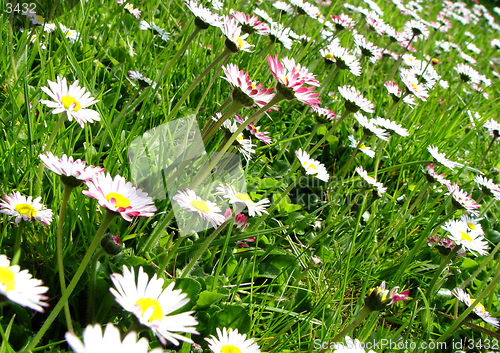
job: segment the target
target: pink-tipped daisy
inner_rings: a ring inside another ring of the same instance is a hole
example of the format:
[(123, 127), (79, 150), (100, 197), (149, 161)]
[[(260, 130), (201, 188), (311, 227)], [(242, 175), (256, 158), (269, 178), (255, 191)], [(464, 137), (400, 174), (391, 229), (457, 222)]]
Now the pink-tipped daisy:
[(423, 171), (424, 175), (425, 175), (428, 182), (430, 183), (434, 183), (438, 182), (442, 185), (446, 185), (450, 183), (450, 181), (446, 179), (444, 174), (439, 174), (436, 172), (434, 168), (435, 168), (433, 164), (427, 162), (427, 166), (425, 171)]
[(42, 301), (49, 299), (42, 294), (48, 292), (48, 287), (42, 286), (43, 282), (40, 280), (33, 278), (31, 274), (26, 270), (21, 271), (18, 265), (11, 266), (8, 258), (4, 255), (0, 255), (0, 295), (4, 296), (9, 300), (21, 306), (29, 308), (39, 312), (44, 312), (43, 306), (47, 308), (48, 304)]
[(242, 29), (238, 24), (235, 18), (228, 16), (223, 16), (221, 19), (220, 28), (223, 33), (226, 37), (225, 45), (231, 52), (235, 53), (241, 50), (241, 51), (252, 52), (251, 48), (255, 45), (249, 44), (245, 39), (250, 35), (247, 33), (241, 35)]
[(500, 137), (500, 124), (493, 119), (491, 119), (484, 123), (483, 128), (484, 126), (487, 130), (487, 132), (485, 132), (491, 136), (495, 136), (497, 139), (497, 141)]
[(453, 183), (454, 184), (445, 184), (449, 191), (446, 195), (452, 195), (452, 202), (454, 206), (458, 209), (462, 209), (474, 215), (474, 216), (478, 216), (479, 212), (477, 210), (481, 207), (476, 201), (472, 200), (472, 196), (467, 194), (467, 192), (461, 190), (457, 184)]
[(99, 173), (90, 180), (86, 182), (88, 189), (81, 192), (87, 196), (96, 199), (101, 206), (112, 212), (119, 213), (121, 217), (127, 221), (132, 221), (132, 217), (152, 217), (157, 209), (154, 205), (153, 200), (147, 193), (133, 187), (131, 182), (127, 182), (125, 178), (117, 175), (113, 179), (109, 173)]
[(295, 152), (302, 166), (305, 170), (307, 175), (315, 175), (319, 179), (327, 183), (329, 179), (329, 175), (324, 165), (318, 161), (310, 158), (309, 154), (301, 149), (295, 151)]
[(52, 153), (48, 152), (45, 154), (40, 154), (39, 157), (42, 161), (45, 167), (60, 176), (63, 183), (72, 187), (78, 186), (91, 179), (99, 173), (103, 172), (105, 169), (100, 167), (86, 166), (85, 162), (79, 159), (74, 162), (73, 157), (68, 157), (64, 153), (61, 158), (55, 157)]
[[(427, 240), (428, 246), (436, 248), (442, 255), (447, 256), (457, 245), (453, 240), (446, 237), (438, 235), (431, 236)], [(467, 256), (467, 251), (466, 253), (461, 246), (457, 252), (456, 257), (463, 257)]]
[(332, 122), (332, 121), (337, 119), (338, 117), (334, 112), (328, 109), (317, 106), (318, 105), (313, 105), (312, 108), (315, 114), (314, 115), (316, 122), (320, 124), (324, 124)]
[(337, 31), (348, 30), (349, 30), (353, 29), (356, 23), (355, 21), (351, 19), (348, 15), (344, 14), (339, 14), (341, 15), (331, 15), (331, 19)]
[(89, 106), (97, 102), (84, 87), (80, 87), (77, 79), (76, 81), (68, 87), (66, 78), (61, 79), (58, 75), (57, 82), (48, 81), (49, 88), (45, 87), (41, 87), (41, 90), (50, 96), (54, 100), (41, 100), (40, 102), (50, 108), (54, 108), (52, 114), (66, 113), (69, 121), (76, 120), (83, 129), (85, 121), (90, 123), (101, 120), (100, 119), (99, 113), (91, 109), (85, 109)]
[(320, 104), (320, 102), (318, 98), (319, 94), (313, 92), (314, 88), (305, 86), (306, 81), (311, 82), (311, 75), (307, 70), (307, 69), (296, 64), (294, 60), (286, 58), (281, 62), (276, 54), (275, 59), (269, 55), (267, 57), (271, 72), (277, 81), (277, 90), (285, 99), (290, 100), (295, 99), (308, 105)]
[[(254, 122), (251, 123), (247, 125), (246, 126), (246, 130), (247, 130), (260, 141), (268, 145), (272, 144), (272, 139), (268, 136), (266, 135), (270, 133), (267, 131), (260, 131), (260, 126), (255, 126)], [(237, 123), (241, 125), (242, 124), (246, 121), (246, 117), (244, 120), (239, 114), (236, 114), (234, 118), (234, 119)]]
[(374, 108), (374, 104), (369, 100), (363, 97), (361, 93), (355, 88), (351, 86), (347, 86), (338, 87), (338, 89), (345, 101), (345, 108), (349, 111), (355, 113), (361, 110), (368, 113), (373, 113), (375, 112)]
[[(403, 93), (399, 87), (398, 84), (392, 81), (386, 81), (384, 84), (388, 92), (391, 96), (394, 102), (396, 103), (400, 101)], [(412, 106), (416, 104), (416, 103), (415, 99), (413, 95), (406, 95), (404, 96), (403, 97), (403, 102), (410, 106)]]
[(0, 213), (2, 213), (15, 218), (15, 223), (18, 224), (22, 221), (31, 221), (35, 220), (47, 226), (51, 223), (53, 217), (53, 213), (51, 209), (47, 209), (46, 206), (40, 203), (42, 197), (38, 197), (34, 199), (30, 196), (27, 197), (16, 191), (8, 195), (3, 195), (4, 201), (0, 201)]
[(192, 343), (191, 339), (184, 336), (178, 333), (183, 333), (198, 334), (195, 327), (198, 323), (196, 319), (192, 316), (193, 311), (186, 312), (170, 315), (189, 303), (189, 297), (179, 289), (174, 290), (175, 283), (173, 281), (163, 290), (164, 278), (157, 278), (156, 272), (151, 279), (144, 271), (142, 267), (139, 268), (137, 282), (136, 281), (133, 267), (129, 270), (124, 264), (123, 269), (123, 275), (118, 273), (114, 273), (110, 276), (115, 288), (109, 288), (111, 292), (120, 306), (127, 311), (135, 315), (141, 324), (147, 327), (153, 331), (164, 345), (167, 340), (175, 345), (179, 345), (179, 340), (185, 342)]
[(201, 218), (211, 223), (214, 228), (216, 228), (225, 222), (225, 218), (221, 213), (221, 209), (214, 203), (208, 200), (204, 200), (200, 197), (196, 195), (195, 191), (185, 188), (183, 188), (171, 199), (176, 201), (180, 207), (191, 212), (197, 213)]
[(401, 79), (403, 83), (406, 87), (408, 91), (416, 97), (423, 101), (427, 101), (426, 100), (429, 95), (427, 88), (419, 82), (418, 78), (410, 71), (403, 70), (400, 74)]
[(233, 88), (232, 95), (233, 100), (237, 101), (246, 107), (250, 107), (255, 104), (261, 107), (265, 106), (275, 95), (271, 93), (275, 90), (273, 88), (267, 89), (263, 89), (263, 84), (256, 84), (250, 80), (248, 72), (247, 70), (246, 74), (243, 70), (239, 70), (238, 65), (229, 63), (227, 66), (221, 66), (225, 74), (224, 79), (230, 83)]
[(469, 307), (474, 304), (475, 306), (472, 312), (484, 321), (489, 324), (497, 328), (500, 328), (500, 324), (499, 320), (491, 315), (485, 308), (481, 303), (475, 303), (475, 299), (472, 299), (469, 294), (462, 289), (458, 287), (451, 292), (456, 296), (458, 300), (462, 302)]

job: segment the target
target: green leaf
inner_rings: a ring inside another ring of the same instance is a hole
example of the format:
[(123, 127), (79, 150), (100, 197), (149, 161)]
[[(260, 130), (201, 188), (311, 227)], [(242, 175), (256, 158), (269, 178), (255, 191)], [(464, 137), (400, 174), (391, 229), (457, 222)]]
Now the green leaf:
[(209, 326), (215, 335), (215, 327), (224, 328), (222, 327), (237, 329), (241, 333), (245, 333), (249, 332), (251, 325), (251, 321), (250, 317), (246, 311), (244, 307), (237, 305), (229, 305), (224, 307), (221, 311), (217, 312), (211, 317)]
[[(290, 198), (287, 194), (279, 203), (277, 207), (277, 208), (279, 212), (284, 214), (289, 213), (291, 213), (298, 210), (303, 206), (300, 205), (292, 204)], [(275, 203), (278, 201), (279, 196), (277, 194), (273, 194), (273, 199)]]
[(220, 300), (225, 297), (227, 296), (216, 292), (204, 291), (199, 294), (199, 297), (196, 303), (196, 309), (205, 308), (210, 306), (214, 303)]
[(461, 265), (461, 268), (465, 269), (469, 269), (474, 268), (478, 266), (478, 263), (475, 261), (469, 258), (465, 258)]

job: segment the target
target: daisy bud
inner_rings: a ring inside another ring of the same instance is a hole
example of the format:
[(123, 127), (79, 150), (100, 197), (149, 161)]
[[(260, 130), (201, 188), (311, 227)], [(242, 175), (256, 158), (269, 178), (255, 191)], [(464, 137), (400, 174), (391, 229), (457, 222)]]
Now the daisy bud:
[(390, 303), (391, 305), (392, 300), (390, 296), (389, 290), (387, 290), (385, 286), (385, 282), (382, 282), (382, 284), (373, 288), (369, 290), (368, 294), (365, 296), (364, 301), (365, 306), (369, 308), (372, 311), (379, 311), (385, 309)]
[(101, 245), (105, 252), (109, 255), (114, 256), (119, 254), (122, 250), (122, 243), (119, 237), (115, 236), (113, 236), (110, 234), (106, 234), (102, 240), (101, 241)]

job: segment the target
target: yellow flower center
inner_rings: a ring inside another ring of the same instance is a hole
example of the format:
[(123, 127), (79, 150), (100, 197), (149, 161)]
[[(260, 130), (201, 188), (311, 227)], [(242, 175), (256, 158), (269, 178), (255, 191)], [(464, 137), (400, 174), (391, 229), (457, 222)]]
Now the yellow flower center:
[(367, 179), (371, 181), (375, 181), (376, 180), (372, 177), (368, 176), (366, 176), (366, 180)]
[(16, 211), (21, 215), (25, 215), (29, 217), (35, 217), (37, 214), (37, 210), (30, 205), (25, 203), (23, 204), (19, 204), (15, 206)]
[(366, 149), (366, 145), (365, 144), (361, 144), (360, 147), (363, 151), (364, 150)]
[(467, 224), (470, 229), (472, 230), (476, 230), (476, 226), (472, 223), (468, 222)]
[(418, 88), (416, 84), (412, 83), (410, 83), (414, 90), (417, 91), (418, 91)]
[(126, 4), (124, 7), (130, 10), (133, 10), (133, 6), (130, 4)]
[(327, 59), (333, 61), (334, 61), (334, 56), (331, 54), (329, 53), (325, 55), (325, 59)]
[(111, 199), (114, 199), (115, 201), (115, 206), (117, 207), (126, 208), (130, 206), (130, 200), (125, 197), (119, 194), (114, 192), (111, 192), (107, 194), (106, 198), (109, 203)]
[(287, 76), (285, 76), (283, 81), (285, 85), (288, 83), (289, 77)]
[(254, 83), (251, 83), (251, 88), (254, 89), (256, 88), (254, 87), (256, 87)]
[(238, 141), (242, 141), (244, 138), (244, 136), (243, 135), (239, 135), (237, 138)]
[(157, 321), (157, 320), (161, 320), (164, 316), (162, 309), (158, 301), (158, 300), (150, 298), (141, 298), (137, 300), (136, 305), (137, 305), (141, 308), (142, 314), (143, 316), (147, 310), (152, 307), (154, 308), (152, 314), (148, 320), (148, 322)]
[(42, 16), (38, 15), (36, 15), (38, 20), (38, 21), (43, 23), (44, 22), (44, 18)]
[(70, 108), (70, 106), (74, 105), (73, 110), (75, 112), (81, 109), (81, 105), (79, 101), (78, 101), (74, 98), (68, 95), (66, 95), (61, 98), (61, 102), (62, 102), (66, 110)]
[(433, 57), (432, 62), (438, 64), (436, 63), (440, 63), (439, 59), (435, 58), (434, 59)]
[(239, 36), (236, 41), (236, 44), (239, 51), (243, 46), (244, 45), (243, 41)]
[(462, 231), (461, 232), (460, 231), (461, 235), (461, 236), (460, 240), (462, 241), (467, 240), (468, 242), (472, 242), (473, 240), (468, 234)]
[(247, 201), (251, 200), (248, 194), (246, 193), (239, 193), (239, 192), (234, 195), (239, 199), (243, 201)]
[(306, 170), (312, 168), (315, 170), (317, 170), (317, 169), (313, 163), (311, 161), (310, 165), (306, 168)]
[[(475, 309), (477, 309), (482, 313), (486, 313), (486, 310), (484, 306), (480, 303), (476, 305)], [(475, 301), (476, 300), (471, 298), (471, 305), (475, 302)]]
[(72, 32), (71, 34), (71, 31), (67, 31), (66, 34), (66, 36), (71, 36)]
[(205, 201), (201, 200), (194, 200), (189, 203), (199, 211), (203, 213), (208, 213), (210, 212), (210, 208), (208, 206)]
[(7, 292), (11, 291), (15, 289), (15, 281), (14, 277), (15, 277), (14, 273), (7, 267), (0, 267), (0, 283), (4, 285)]
[(223, 353), (241, 353), (241, 350), (239, 348), (232, 345), (226, 345), (222, 347), (220, 352)]

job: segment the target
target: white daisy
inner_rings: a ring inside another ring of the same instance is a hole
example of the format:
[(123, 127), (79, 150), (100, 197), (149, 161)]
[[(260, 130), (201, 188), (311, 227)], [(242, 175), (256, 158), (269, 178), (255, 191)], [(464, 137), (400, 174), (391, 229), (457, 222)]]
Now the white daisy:
[(195, 192), (187, 188), (183, 188), (171, 199), (177, 201), (180, 207), (191, 212), (197, 213), (201, 218), (210, 222), (214, 228), (216, 228), (225, 222), (225, 218), (221, 213), (221, 209), (214, 203), (210, 201), (201, 199), (201, 197), (197, 196)]
[(325, 47), (325, 48), (320, 50), (320, 54), (324, 57), (326, 63), (335, 63), (338, 68), (342, 70), (349, 70), (353, 75), (357, 76), (361, 76), (361, 66), (360, 62), (356, 56), (352, 54), (349, 50), (344, 48), (340, 46), (338, 41), (332, 41), (332, 42)]
[(452, 170), (456, 167), (461, 165), (461, 164), (451, 161), (446, 158), (444, 153), (439, 153), (437, 147), (430, 145), (429, 145), (427, 149), (432, 156), (436, 161), (439, 164)]
[(466, 223), (470, 232), (479, 234), (484, 236), (485, 234), (479, 221), (483, 219), (484, 218), (473, 218), (465, 214), (462, 214), (460, 220), (465, 223)]
[[(491, 316), (490, 314), (481, 303), (477, 303), (474, 308), (472, 312), (487, 323), (497, 328), (500, 328), (500, 323), (498, 319)], [(458, 287), (452, 291), (453, 295), (457, 297), (458, 299), (469, 307), (476, 301), (470, 297), (470, 295), (460, 288)]]
[(72, 332), (68, 332), (64, 335), (68, 344), (75, 353), (107, 353), (115, 351), (118, 351), (122, 353), (160, 353), (165, 352), (161, 347), (148, 351), (149, 342), (146, 338), (142, 338), (137, 341), (138, 335), (135, 331), (130, 332), (124, 337), (123, 342), (120, 336), (120, 330), (112, 324), (107, 324), (103, 335), (101, 326), (99, 324), (93, 325), (88, 325), (83, 332), (83, 342)]
[(10, 262), (5, 255), (0, 255), (0, 295), (4, 296), (9, 300), (17, 304), (40, 312), (44, 312), (42, 306), (47, 308), (48, 304), (42, 301), (49, 299), (42, 294), (48, 292), (48, 287), (40, 286), (43, 284), (41, 280), (36, 279), (26, 270), (20, 271), (20, 267), (18, 265), (10, 266)]
[(235, 18), (228, 16), (223, 16), (221, 19), (220, 28), (222, 32), (226, 37), (225, 45), (231, 52), (235, 53), (241, 50), (248, 52), (252, 52), (251, 48), (255, 46), (249, 43), (244, 40), (250, 35), (248, 33), (242, 34), (242, 30)]
[[(234, 142), (235, 146), (238, 150), (244, 157), (247, 162), (251, 159), (251, 154), (255, 154), (255, 150), (253, 149), (256, 145), (252, 143), (251, 139), (245, 139), (244, 134), (240, 133)], [(229, 119), (223, 122), (222, 127), (226, 129), (229, 133), (233, 134), (238, 128), (236, 121), (232, 121)]]
[(448, 231), (447, 235), (449, 239), (453, 240), (457, 245), (461, 245), (465, 251), (466, 250), (470, 251), (476, 256), (480, 255), (482, 256), (488, 254), (488, 244), (482, 235), (475, 232), (470, 232), (469, 229), (468, 224), (462, 221), (458, 220), (449, 220), (441, 227), (445, 230)]
[(74, 162), (73, 157), (68, 157), (64, 153), (61, 158), (55, 157), (52, 153), (48, 152), (45, 155), (40, 153), (39, 157), (42, 161), (45, 167), (49, 169), (56, 174), (61, 176), (61, 180), (65, 185), (69, 185), (73, 187), (81, 185), (82, 183), (91, 179), (96, 175), (104, 171), (105, 169), (100, 167), (88, 166), (86, 168), (86, 163), (79, 159)]
[(259, 16), (267, 22), (270, 23), (274, 22), (272, 18), (268, 15), (266, 11), (262, 10), (263, 9), (255, 8), (253, 12), (257, 15)]
[(186, 5), (195, 17), (195, 25), (199, 28), (203, 30), (207, 29), (211, 26), (216, 27), (220, 27), (220, 16), (211, 12), (210, 10), (200, 5), (198, 5), (197, 1), (191, 0), (185, 0)]
[(407, 22), (406, 22), (404, 26), (404, 29), (407, 34), (409, 38), (412, 37), (422, 37), (426, 39), (427, 39), (430, 33), (427, 27), (423, 22), (416, 20), (411, 20)]
[(427, 101), (426, 100), (429, 95), (427, 88), (419, 82), (419, 79), (415, 76), (413, 72), (408, 70), (401, 70), (400, 77), (402, 81), (406, 87), (408, 91), (416, 97), (423, 101)]
[(281, 1), (276, 1), (271, 5), (280, 11), (287, 14), (291, 14), (293, 13), (293, 9), (292, 6), (285, 2)]
[(487, 130), (487, 134), (488, 134), (491, 136), (495, 136), (498, 140), (500, 137), (500, 124), (493, 119), (491, 119), (484, 123), (483, 128), (484, 126)]
[[(363, 143), (359, 146), (359, 150), (371, 158), (373, 158), (375, 155), (375, 151), (374, 151), (369, 147), (368, 147)], [(348, 145), (352, 148), (356, 148), (358, 146), (359, 142), (355, 139), (353, 135), (349, 135), (348, 138), (350, 142), (350, 145)]]
[(377, 47), (370, 42), (366, 40), (365, 36), (359, 35), (354, 35), (354, 42), (362, 56), (367, 57), (371, 63), (375, 63), (382, 58), (382, 49)]
[(15, 223), (19, 224), (21, 220), (28, 221), (36, 220), (40, 222), (44, 225), (48, 225), (52, 222), (53, 213), (51, 209), (47, 209), (46, 206), (40, 203), (42, 197), (38, 197), (33, 200), (31, 196), (27, 197), (22, 195), (17, 191), (7, 195), (3, 195), (4, 201), (0, 201), (0, 212), (15, 218)]
[(367, 99), (363, 97), (361, 93), (355, 88), (351, 86), (347, 86), (338, 87), (338, 89), (345, 101), (345, 108), (349, 111), (355, 113), (361, 109), (362, 110), (368, 113), (373, 113), (375, 112), (373, 103)]
[(101, 120), (100, 119), (99, 113), (91, 109), (84, 109), (97, 102), (84, 87), (79, 87), (78, 80), (68, 87), (67, 84), (66, 78), (61, 79), (58, 75), (57, 82), (47, 81), (50, 88), (44, 87), (40, 88), (54, 100), (41, 100), (40, 102), (50, 108), (54, 108), (51, 114), (56, 114), (66, 112), (69, 121), (76, 120), (80, 125), (83, 128), (85, 121), (90, 123)]
[(408, 130), (404, 128), (399, 124), (390, 120), (379, 117), (375, 118), (377, 119), (372, 119), (371, 122), (376, 125), (380, 126), (388, 131), (390, 135), (397, 134), (401, 136), (405, 137), (409, 136)]
[(225, 185), (221, 184), (217, 187), (217, 191), (222, 194), (224, 198), (228, 199), (230, 204), (241, 203), (245, 204), (248, 209), (248, 213), (250, 217), (254, 217), (256, 214), (260, 216), (264, 213), (268, 213), (266, 210), (270, 203), (269, 199), (265, 198), (261, 200), (256, 203), (252, 201), (250, 197), (246, 192), (242, 193), (237, 191), (235, 187), (231, 185)]
[(500, 200), (500, 186), (494, 183), (492, 179), (489, 179), (480, 175), (477, 175), (474, 180), (479, 186), (484, 194), (485, 194), (489, 196), (493, 196), (496, 200)]
[(292, 38), (295, 33), (291, 29), (286, 27), (279, 23), (275, 22), (270, 22), (269, 33), (270, 40), (275, 43), (278, 42), (282, 44), (286, 49), (291, 49), (294, 41)]
[(466, 83), (474, 83), (478, 84), (481, 82), (481, 78), (478, 71), (466, 64), (461, 63), (456, 66), (452, 67), (459, 75), (461, 80)]
[(217, 338), (213, 335), (209, 338), (205, 338), (209, 345), (209, 349), (216, 353), (260, 353), (260, 348), (253, 338), (247, 339), (246, 334), (240, 334), (237, 329), (234, 330), (231, 328), (228, 330), (224, 327), (222, 331), (218, 328), (216, 328)]
[(98, 200), (99, 204), (110, 211), (118, 213), (127, 221), (132, 221), (132, 217), (153, 217), (156, 209), (152, 198), (145, 192), (132, 186), (132, 182), (127, 182), (125, 178), (117, 175), (113, 179), (109, 173), (100, 173), (86, 183), (88, 190), (83, 190), (82, 193), (87, 196)]
[(388, 138), (389, 134), (385, 129), (376, 127), (374, 123), (361, 113), (357, 111), (354, 115), (354, 116), (357, 121), (362, 128), (365, 135), (370, 136), (374, 135), (381, 139), (388, 142)]
[(295, 151), (295, 152), (301, 164), (305, 170), (307, 175), (316, 175), (317, 178), (323, 181), (328, 182), (329, 178), (329, 175), (324, 165), (317, 161), (313, 159), (311, 159), (309, 154), (301, 149)]
[(386, 192), (387, 188), (383, 186), (383, 184), (379, 182), (378, 182), (372, 177), (368, 176), (367, 170), (366, 172), (363, 168), (364, 167), (356, 167), (355, 170), (363, 179), (365, 181), (372, 187), (377, 190), (378, 193), (382, 194)]
[(191, 315), (193, 311), (181, 313), (174, 315), (169, 315), (181, 308), (189, 302), (187, 295), (180, 290), (174, 290), (175, 282), (171, 283), (163, 290), (164, 278), (157, 278), (156, 272), (150, 281), (148, 275), (144, 272), (142, 267), (139, 267), (137, 283), (133, 267), (129, 270), (124, 264), (123, 269), (123, 275), (115, 273), (110, 276), (113, 283), (116, 289), (110, 287), (110, 292), (114, 295), (116, 300), (125, 310), (134, 314), (138, 319), (141, 324), (149, 328), (153, 331), (163, 344), (166, 344), (165, 339), (171, 342), (175, 345), (179, 345), (179, 340), (192, 343), (192, 340), (177, 333), (185, 333), (198, 334), (195, 328), (198, 323), (196, 319)]

